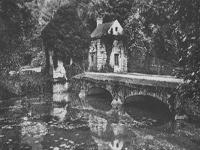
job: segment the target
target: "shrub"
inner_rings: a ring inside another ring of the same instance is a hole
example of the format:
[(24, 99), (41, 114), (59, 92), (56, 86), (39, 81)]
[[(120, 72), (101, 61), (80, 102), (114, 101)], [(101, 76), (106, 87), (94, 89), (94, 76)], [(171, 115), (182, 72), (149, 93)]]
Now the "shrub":
[(103, 65), (99, 72), (114, 72), (114, 68), (109, 64), (105, 64), (104, 67)]
[(76, 75), (84, 72), (82, 68), (80, 67), (81, 66), (75, 63), (71, 64), (73, 65), (68, 65), (64, 66), (66, 71), (66, 75), (67, 79), (72, 79), (70, 78)]

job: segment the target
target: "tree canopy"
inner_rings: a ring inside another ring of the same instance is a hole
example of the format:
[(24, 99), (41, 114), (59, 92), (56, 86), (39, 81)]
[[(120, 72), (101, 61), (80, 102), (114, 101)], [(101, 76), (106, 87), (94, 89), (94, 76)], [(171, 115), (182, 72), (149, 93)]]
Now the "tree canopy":
[(27, 46), (30, 41), (29, 40), (34, 29), (34, 24), (35, 20), (32, 18), (30, 9), (25, 5), (27, 1), (23, 0), (1, 0), (0, 3), (0, 25), (0, 36), (1, 34), (0, 45), (1, 49), (0, 54), (0, 71), (4, 70), (13, 69), (19, 65), (21, 61), (21, 57), (20, 56), (27, 50)]
[(89, 33), (86, 27), (81, 19), (78, 14), (76, 3), (71, 3), (73, 4), (66, 5), (62, 7), (55, 13), (54, 17), (51, 21), (42, 32), (42, 37), (47, 51), (52, 50), (53, 50), (59, 59), (63, 60), (63, 58), (67, 58), (70, 57), (74, 59), (75, 60), (83, 60), (83, 57), (86, 57), (87, 53), (87, 50), (89, 46)]

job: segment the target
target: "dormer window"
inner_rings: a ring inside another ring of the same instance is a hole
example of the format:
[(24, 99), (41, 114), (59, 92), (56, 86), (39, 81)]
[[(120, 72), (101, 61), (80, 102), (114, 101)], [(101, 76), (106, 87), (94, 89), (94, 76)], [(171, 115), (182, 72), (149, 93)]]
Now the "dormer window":
[(118, 27), (115, 27), (115, 31), (118, 31)]

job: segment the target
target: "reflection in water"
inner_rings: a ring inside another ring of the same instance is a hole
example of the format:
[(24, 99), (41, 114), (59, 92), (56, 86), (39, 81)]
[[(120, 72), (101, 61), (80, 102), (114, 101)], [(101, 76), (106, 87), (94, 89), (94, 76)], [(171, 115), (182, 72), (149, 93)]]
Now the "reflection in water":
[(46, 124), (44, 123), (29, 121), (24, 121), (23, 123), (22, 121), (21, 127), (22, 145), (25, 145), (31, 148), (31, 150), (42, 150), (43, 148), (42, 144), (41, 144), (43, 140), (43, 136), (45, 136), (48, 132)]
[(24, 136), (23, 138), (22, 136), (22, 140), (23, 144), (22, 142), (21, 146), (22, 144), (21, 149), (25, 149), (38, 150), (43, 150), (43, 147), (41, 143), (42, 143), (43, 139), (43, 137), (37, 138), (35, 138), (31, 136)]
[(108, 111), (112, 108), (111, 104), (112, 100), (112, 96), (107, 90), (100, 88), (91, 88), (90, 90), (89, 88), (88, 94), (85, 98), (85, 99), (88, 103), (89, 105), (95, 109), (106, 111)]
[[(141, 124), (149, 121), (149, 118), (153, 118), (154, 120), (158, 120), (158, 116), (154, 118), (154, 114), (150, 114), (136, 108), (136, 104), (127, 103), (122, 111), (126, 113), (120, 113), (113, 109), (111, 109), (110, 101), (107, 102), (105, 97), (95, 95), (87, 97), (86, 100), (78, 98), (77, 94), (67, 93), (64, 86), (56, 84), (55, 86), (53, 95), (49, 94), (36, 97), (28, 97), (13, 99), (4, 102), (0, 106), (0, 111), (4, 113), (0, 113), (0, 149), (5, 150), (32, 150), (57, 149), (62, 150), (66, 149), (73, 150), (121, 150), (144, 149), (170, 149), (175, 150), (184, 149), (200, 149), (199, 145), (191, 142), (190, 138), (187, 137), (194, 134), (200, 135), (200, 130), (196, 129), (190, 130), (185, 130), (188, 132), (181, 132), (181, 130), (175, 130), (173, 135), (164, 133), (163, 130), (167, 127), (161, 127), (159, 131), (150, 129), (143, 126), (138, 126), (135, 124), (138, 114), (138, 118), (147, 117), (138, 120)], [(189, 133), (193, 132), (185, 137), (184, 133)], [(192, 141), (199, 141), (195, 139)]]
[(21, 135), (24, 136), (30, 136), (36, 138), (41, 137), (47, 134), (48, 131), (47, 130), (46, 124), (44, 123), (29, 121), (25, 120), (27, 121), (22, 122), (21, 125), (22, 129), (21, 130)]
[(68, 84), (67, 83), (63, 85), (58, 83), (56, 84), (54, 84), (53, 87), (53, 101), (56, 102), (66, 101), (67, 102), (70, 100), (69, 93), (66, 92), (66, 91), (68, 88)]
[(122, 149), (124, 146), (124, 140), (122, 137), (124, 134), (125, 133), (123, 129), (122, 129), (123, 127), (118, 124), (114, 124), (100, 117), (94, 115), (90, 115), (88, 122), (89, 122), (89, 126), (93, 136), (92, 137), (97, 144), (98, 146), (98, 150), (112, 149), (113, 150), (122, 150)]
[(105, 96), (106, 95), (98, 95), (94, 96), (88, 96), (85, 98), (87, 101), (89, 105), (95, 109), (99, 110), (108, 111), (112, 108), (111, 103), (111, 102), (110, 98)]
[(106, 133), (107, 124), (108, 124), (106, 119), (99, 117), (95, 116), (97, 117), (95, 117), (91, 115), (90, 114), (88, 119), (90, 120), (88, 120), (90, 129), (91, 131), (92, 132), (98, 135), (98, 136), (102, 136), (105, 131)]
[(113, 150), (122, 150), (124, 143), (124, 142), (117, 139), (116, 139), (112, 142), (114, 143), (109, 143), (110, 148)]
[(67, 111), (65, 107), (63, 108), (53, 108), (51, 115), (58, 118), (58, 120), (62, 122), (63, 121), (64, 121)]
[(58, 102), (64, 101), (68, 102), (70, 99), (69, 94), (67, 93), (54, 93), (53, 96), (53, 101)]

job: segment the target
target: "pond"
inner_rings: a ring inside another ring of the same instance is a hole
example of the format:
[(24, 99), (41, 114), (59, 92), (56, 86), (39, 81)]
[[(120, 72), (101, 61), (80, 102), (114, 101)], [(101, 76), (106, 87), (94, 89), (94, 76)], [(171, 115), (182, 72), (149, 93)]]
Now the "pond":
[[(105, 94), (88, 96), (83, 100), (78, 97), (78, 93), (66, 92), (65, 87), (67, 85), (58, 84), (53, 85), (53, 94), (46, 93), (42, 95), (19, 97), (2, 100), (0, 102), (0, 149), (3, 150), (72, 150), (179, 150), (186, 149), (196, 150), (200, 149), (200, 128), (196, 125), (186, 122), (173, 122), (169, 113), (164, 106), (156, 101), (150, 99), (150, 97), (140, 96), (133, 97), (124, 104), (120, 110), (113, 109), (111, 105), (112, 99)], [(155, 107), (150, 107), (152, 105)]]

